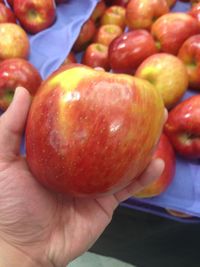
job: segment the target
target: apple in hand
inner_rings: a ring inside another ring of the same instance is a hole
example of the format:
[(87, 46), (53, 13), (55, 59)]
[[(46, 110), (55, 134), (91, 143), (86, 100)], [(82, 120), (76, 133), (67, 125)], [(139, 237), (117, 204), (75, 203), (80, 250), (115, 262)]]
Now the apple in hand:
[(148, 0), (130, 0), (126, 8), (126, 20), (127, 26), (131, 29), (145, 29), (150, 30), (151, 26), (156, 19), (161, 16), (169, 12), (169, 8), (167, 4), (166, 0), (152, 0), (154, 1)]
[(109, 46), (112, 41), (117, 37), (121, 35), (123, 32), (121, 28), (117, 25), (111, 24), (107, 24), (109, 25), (103, 25), (98, 28), (96, 35), (95, 34), (94, 42), (103, 44), (104, 45)]
[(24, 30), (18, 25), (13, 23), (0, 23), (0, 37), (1, 35), (0, 42), (0, 60), (4, 60), (5, 59), (18, 57), (21, 58), (28, 58), (30, 48), (30, 44), (28, 36)]
[(126, 25), (125, 17), (126, 9), (124, 7), (118, 6), (112, 6), (107, 8), (101, 18), (101, 25), (112, 24), (113, 24), (120, 26), (123, 31)]
[(136, 197), (142, 198), (153, 197), (159, 195), (165, 191), (171, 183), (173, 179), (175, 174), (176, 162), (175, 153), (173, 148), (167, 136), (163, 133), (162, 133), (157, 147), (154, 153), (153, 158), (161, 158), (165, 163), (165, 167), (161, 176), (139, 192), (134, 195)]
[(191, 89), (200, 90), (200, 34), (196, 35), (195, 35), (189, 38), (184, 42), (179, 51), (178, 56), (182, 61), (185, 65), (188, 73), (189, 79), (189, 88)]
[(27, 1), (21, 0), (15, 0), (14, 3), (14, 12), (20, 23), (24, 29), (30, 33), (34, 34), (46, 29), (51, 26), (54, 22), (56, 18), (56, 8), (54, 0), (25, 0)]
[(90, 18), (95, 22), (99, 22), (98, 21), (102, 16), (104, 13), (106, 9), (106, 5), (104, 0), (100, 0), (97, 4), (95, 8), (92, 13)]
[(194, 159), (200, 159), (200, 95), (195, 95), (183, 101), (177, 105), (170, 111), (169, 116), (164, 128), (165, 132), (169, 138), (176, 151), (181, 155), (187, 158)]
[(100, 67), (107, 71), (110, 69), (110, 66), (108, 58), (108, 47), (102, 44), (98, 43), (91, 43), (86, 49), (83, 55), (82, 59), (82, 63), (93, 68)]
[(185, 13), (178, 12), (176, 13), (171, 13), (173, 12), (166, 14), (157, 19), (152, 25), (151, 32), (156, 41), (157, 46), (160, 51), (172, 54), (177, 55), (178, 52), (183, 42), (191, 36), (200, 33), (200, 27), (197, 20), (191, 16)]
[(97, 197), (113, 193), (121, 189), (142, 173), (149, 163), (152, 157), (154, 147), (160, 135), (164, 118), (164, 109), (163, 102), (159, 94), (149, 82), (127, 75), (98, 71), (88, 67), (74, 64), (75, 65), (64, 67), (54, 73), (42, 84), (33, 100), (28, 117), (26, 129), (26, 140), (27, 162), (33, 174), (43, 185), (54, 191), (77, 197)]
[(179, 101), (186, 91), (188, 87), (188, 81), (189, 79), (187, 74), (187, 70), (185, 66), (182, 61), (175, 56), (170, 54), (164, 53), (158, 53), (151, 56), (144, 60), (137, 70), (135, 75), (140, 78), (147, 80), (153, 84), (155, 88), (159, 91), (163, 99), (166, 108), (170, 109)]
[(142, 62), (144, 60), (151, 55), (156, 53), (157, 51), (155, 43), (151, 35), (148, 31), (144, 30), (135, 30), (123, 34), (113, 40), (109, 47), (109, 59), (111, 66), (112, 70), (117, 73), (122, 73), (133, 74), (138, 67)]
[(94, 21), (91, 19), (90, 19), (86, 21), (81, 28), (80, 32), (72, 48), (74, 52), (79, 52), (83, 51), (87, 47), (90, 42), (91, 44), (92, 39), (94, 36), (96, 32), (96, 27)]
[(12, 58), (14, 59), (9, 59), (5, 60), (0, 63), (0, 108), (3, 110), (7, 109), (7, 108), (10, 104), (13, 98), (16, 87), (21, 86), (25, 87), (30, 93), (33, 97), (34, 96), (36, 92), (42, 81), (42, 79), (38, 71), (31, 63), (26, 60), (18, 58)]
[(16, 18), (14, 14), (10, 9), (11, 8), (6, 7), (4, 4), (0, 3), (0, 23), (16, 23)]

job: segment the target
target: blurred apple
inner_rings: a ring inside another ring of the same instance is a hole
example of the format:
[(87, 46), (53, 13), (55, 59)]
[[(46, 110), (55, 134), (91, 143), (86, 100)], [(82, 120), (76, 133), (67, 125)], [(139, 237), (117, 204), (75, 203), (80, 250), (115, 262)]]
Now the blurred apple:
[(86, 47), (91, 43), (92, 39), (94, 36), (96, 32), (96, 27), (94, 21), (91, 19), (90, 19), (86, 21), (81, 28), (80, 32), (77, 39), (74, 44), (72, 49), (73, 49), (74, 52), (81, 52), (81, 51), (85, 50)]
[(199, 23), (199, 27), (200, 25), (200, 2), (196, 4), (192, 6), (192, 7), (188, 12), (188, 14), (197, 19)]
[(172, 54), (177, 55), (178, 51), (185, 40), (191, 36), (200, 33), (200, 28), (197, 20), (191, 16), (185, 13), (177, 12), (173, 13), (169, 13), (162, 16), (155, 21), (152, 26), (151, 31), (152, 34), (156, 41), (158, 49), (161, 51)]
[(34, 34), (46, 29), (51, 26), (54, 22), (56, 18), (56, 10), (55, 1), (53, 0), (15, 0), (14, 3), (14, 12), (20, 23), (23, 27), (24, 29), (30, 33)]
[(121, 28), (117, 25), (111, 24), (107, 24), (109, 25), (103, 25), (99, 27), (95, 36), (94, 41), (94, 42), (103, 44), (104, 45), (109, 46), (110, 44), (116, 37), (120, 36), (123, 32)]
[(169, 141), (167, 136), (163, 133), (160, 138), (158, 145), (154, 154), (153, 158), (161, 158), (165, 163), (165, 167), (163, 172), (161, 176), (157, 179), (152, 182), (152, 183), (136, 194), (133, 196), (141, 198), (153, 197), (159, 195), (165, 191), (169, 186), (173, 180), (175, 174), (176, 162), (175, 153), (173, 148)]
[(95, 22), (99, 22), (98, 21), (102, 16), (104, 13), (106, 9), (106, 5), (104, 0), (100, 0), (97, 4), (93, 12), (92, 13), (90, 18)]
[(154, 40), (148, 31), (144, 30), (134, 30), (136, 31), (131, 31), (123, 34), (113, 40), (109, 47), (109, 59), (111, 67), (114, 72), (123, 73), (133, 74), (137, 68), (142, 62), (145, 59), (151, 55), (156, 53), (157, 51)]
[(166, 0), (167, 3), (169, 8), (173, 7), (172, 6), (176, 4), (177, 0)]
[(178, 56), (182, 61), (185, 65), (188, 73), (189, 79), (189, 88), (193, 89), (200, 90), (200, 34), (196, 35), (195, 35), (189, 38), (184, 42), (179, 51)]
[(169, 8), (167, 4), (166, 0), (130, 0), (129, 4), (127, 5), (126, 12), (126, 20), (127, 26), (131, 29), (145, 29), (150, 30), (151, 26), (156, 19), (161, 16), (169, 12)]
[(49, 77), (41, 86), (33, 100), (27, 121), (26, 132), (26, 142), (27, 160), (30, 168), (35, 177), (45, 186), (54, 191), (77, 197), (97, 197), (115, 192), (127, 185), (135, 178), (142, 173), (151, 160), (154, 147), (161, 133), (164, 116), (164, 107), (160, 95), (151, 84), (143, 80), (127, 75), (122, 75), (101, 71), (97, 71), (91, 68), (74, 64), (73, 66), (66, 66)]
[(182, 61), (175, 56), (165, 53), (158, 53), (149, 57), (145, 60), (142, 63), (139, 67), (136, 72), (136, 76), (140, 78), (145, 79), (152, 83), (154, 86), (160, 93), (163, 99), (166, 108), (170, 109), (179, 101), (186, 91), (188, 86), (188, 81), (189, 79), (187, 74), (187, 70), (185, 66)]
[(12, 23), (0, 23), (0, 37), (1, 35), (0, 42), (0, 60), (4, 60), (5, 59), (18, 57), (27, 59), (29, 54), (30, 44), (29, 39), (26, 33), (19, 25)]
[(89, 66), (93, 68), (100, 67), (107, 71), (110, 70), (110, 66), (108, 58), (108, 47), (102, 44), (98, 43), (91, 43), (86, 49), (83, 55), (82, 62), (85, 65)]
[(165, 125), (165, 132), (169, 138), (176, 151), (181, 155), (187, 158), (194, 159), (200, 159), (200, 95), (195, 95), (183, 101), (177, 105), (170, 111), (168, 119)]
[(74, 53), (71, 51), (67, 56), (64, 61), (62, 65), (67, 65), (73, 63), (77, 63), (77, 61)]
[(25, 87), (30, 93), (33, 96), (36, 92), (42, 81), (42, 79), (37, 69), (30, 63), (26, 60), (18, 58), (12, 58), (14, 59), (9, 59), (5, 60), (0, 63), (0, 108), (3, 110), (7, 109), (7, 108), (10, 104), (13, 98), (14, 92), (16, 88), (16, 87), (21, 86)]
[(6, 7), (4, 4), (0, 3), (0, 23), (16, 23), (16, 18), (14, 14), (10, 9), (11, 8)]
[(101, 25), (112, 24), (113, 24), (120, 26), (123, 31), (126, 25), (125, 18), (126, 9), (124, 7), (118, 6), (112, 6), (108, 8), (107, 8), (104, 13), (102, 17), (101, 18)]

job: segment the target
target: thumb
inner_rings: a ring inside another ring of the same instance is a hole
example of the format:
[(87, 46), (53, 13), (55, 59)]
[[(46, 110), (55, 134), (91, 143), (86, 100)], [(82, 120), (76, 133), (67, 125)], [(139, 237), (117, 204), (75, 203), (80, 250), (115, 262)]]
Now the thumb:
[(18, 87), (15, 91), (14, 97), (12, 102), (6, 111), (1, 115), (0, 120), (0, 145), (1, 149), (0, 153), (1, 157), (6, 158), (6, 157), (11, 158), (14, 156), (19, 155), (20, 151), (20, 147), (22, 136), (24, 129), (28, 112), (30, 107), (31, 99), (29, 92), (24, 88), (22, 87)]

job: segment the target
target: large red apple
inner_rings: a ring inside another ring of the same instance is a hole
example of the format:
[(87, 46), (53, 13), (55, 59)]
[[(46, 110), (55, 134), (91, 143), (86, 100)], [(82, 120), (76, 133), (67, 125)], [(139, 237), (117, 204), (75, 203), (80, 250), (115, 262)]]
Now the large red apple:
[(101, 18), (101, 25), (112, 24), (118, 25), (119, 26), (124, 30), (126, 23), (125, 19), (126, 9), (124, 7), (118, 6), (112, 6), (108, 8), (107, 8)]
[(185, 65), (188, 73), (189, 79), (189, 86), (191, 89), (195, 89), (200, 90), (200, 34), (196, 35), (195, 35), (189, 38), (184, 42), (179, 51), (178, 56), (183, 62)]
[(169, 8), (167, 4), (166, 0), (130, 0), (126, 8), (126, 22), (128, 27), (132, 29), (145, 29), (150, 30), (151, 26), (156, 19), (161, 16), (169, 12)]
[(167, 136), (163, 133), (159, 141), (158, 145), (154, 154), (154, 158), (161, 158), (165, 163), (165, 167), (161, 176), (157, 179), (152, 182), (152, 183), (136, 194), (134, 196), (141, 198), (144, 198), (151, 197), (159, 195), (165, 191), (171, 183), (174, 177), (175, 173), (176, 162), (175, 153), (173, 148)]
[(123, 32), (121, 28), (117, 25), (111, 24), (107, 24), (109, 25), (103, 25), (98, 28), (96, 35), (95, 34), (94, 42), (103, 44), (104, 45), (109, 46), (112, 41), (117, 37), (121, 35)]
[(21, 86), (25, 87), (30, 93), (33, 96), (36, 92), (42, 81), (42, 79), (38, 71), (31, 63), (26, 60), (18, 58), (13, 58), (15, 59), (9, 59), (5, 60), (0, 63), (0, 108), (4, 110), (9, 106), (12, 100), (16, 87)]
[(110, 66), (108, 58), (108, 47), (102, 44), (98, 43), (91, 43), (86, 49), (83, 55), (82, 59), (82, 63), (93, 68), (100, 67), (107, 71), (110, 70)]
[(136, 72), (136, 76), (140, 78), (145, 79), (152, 83), (154, 86), (160, 93), (163, 99), (166, 108), (170, 109), (179, 101), (186, 91), (188, 87), (188, 81), (189, 79), (187, 74), (187, 70), (185, 66), (182, 61), (175, 56), (170, 54), (164, 53), (157, 53), (145, 59), (139, 67)]
[(16, 23), (16, 18), (14, 14), (10, 9), (11, 8), (6, 7), (4, 4), (0, 3), (0, 23), (7, 23), (5, 22), (12, 23)]
[(157, 19), (153, 24), (151, 30), (151, 32), (156, 41), (157, 45), (157, 46), (160, 50), (161, 51), (172, 54), (177, 55), (178, 52), (181, 46), (186, 39), (193, 35), (198, 34), (200, 33), (200, 27), (197, 20), (191, 16), (185, 13), (178, 12), (176, 13), (171, 13), (173, 12), (166, 14)]
[(200, 158), (200, 95), (195, 95), (183, 101), (176, 106), (170, 111), (169, 116), (164, 128), (166, 133), (175, 149), (179, 154), (187, 158), (191, 158), (196, 159)]
[(30, 44), (29, 39), (26, 33), (19, 25), (12, 23), (0, 23), (0, 37), (1, 35), (0, 42), (0, 60), (4, 60), (5, 59), (18, 57), (23, 58), (28, 58), (30, 48)]
[(123, 73), (133, 74), (138, 67), (142, 62), (144, 60), (151, 55), (157, 52), (156, 46), (154, 41), (152, 37), (148, 31), (144, 30), (136, 30), (125, 33), (118, 37), (113, 40), (109, 47), (109, 58), (111, 67), (114, 72)]
[(96, 32), (96, 27), (94, 21), (91, 19), (90, 19), (86, 21), (81, 28), (80, 32), (73, 46), (73, 51), (75, 52), (79, 52), (85, 50), (89, 43), (91, 43), (92, 39), (94, 36)]
[(128, 75), (122, 75), (99, 71), (85, 66), (73, 65), (56, 72), (45, 81), (41, 86), (34, 99), (29, 113), (26, 130), (26, 137), (27, 159), (30, 168), (36, 178), (44, 185), (52, 190), (73, 196), (85, 196), (96, 197), (115, 192), (131, 182), (136, 177), (143, 172), (151, 159), (154, 147), (161, 133), (164, 116), (163, 103), (159, 93), (148, 82)]
[(34, 34), (46, 29), (51, 26), (54, 22), (56, 18), (56, 10), (55, 1), (53, 0), (25, 0), (27, 1), (21, 0), (15, 0), (14, 3), (14, 12), (24, 29), (29, 32), (33, 34)]

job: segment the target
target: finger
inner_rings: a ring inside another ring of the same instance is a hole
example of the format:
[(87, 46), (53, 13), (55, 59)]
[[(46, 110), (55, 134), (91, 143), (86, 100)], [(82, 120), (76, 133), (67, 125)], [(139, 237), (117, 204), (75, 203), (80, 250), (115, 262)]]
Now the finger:
[(124, 201), (130, 197), (131, 197), (136, 193), (140, 191), (153, 182), (154, 180), (159, 178), (164, 170), (165, 164), (163, 160), (159, 158), (155, 159), (154, 158), (147, 168), (140, 177), (139, 177), (131, 182), (126, 188), (119, 192), (115, 194), (115, 196), (117, 199), (119, 203), (123, 201)]
[(165, 107), (164, 114), (164, 124), (165, 124), (168, 118), (168, 111)]
[(22, 87), (18, 87), (15, 91), (14, 97), (12, 102), (8, 108), (3, 114), (0, 118), (0, 142), (1, 152), (0, 150), (1, 155), (5, 157), (6, 156), (18, 155), (20, 150), (20, 146), (21, 140), (25, 125), (27, 116), (29, 109), (31, 101), (30, 95), (28, 91), (24, 88)]

